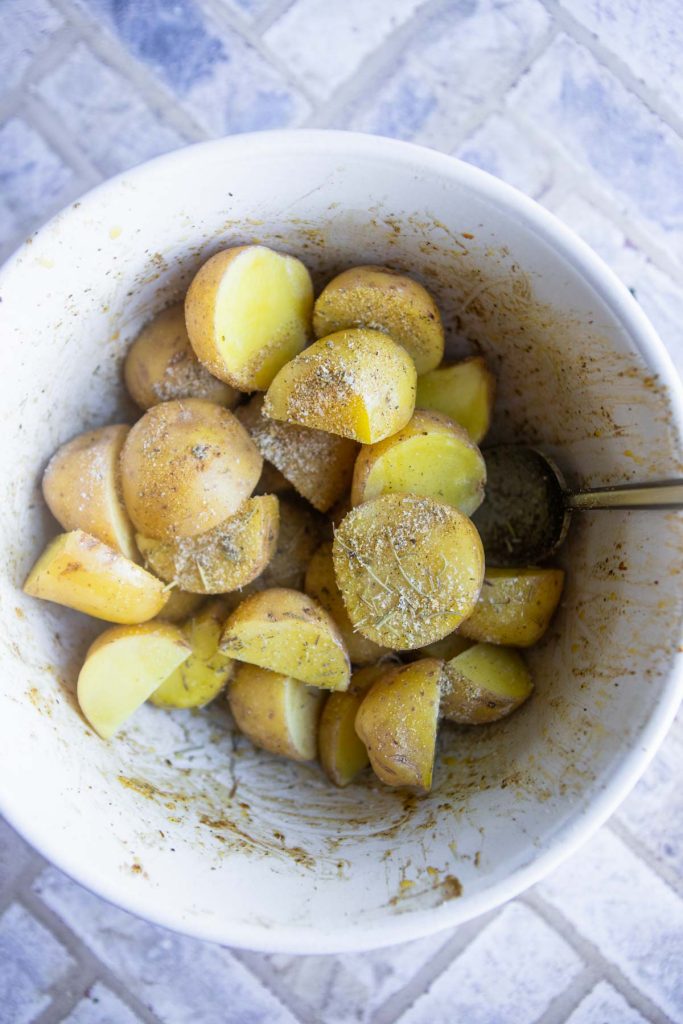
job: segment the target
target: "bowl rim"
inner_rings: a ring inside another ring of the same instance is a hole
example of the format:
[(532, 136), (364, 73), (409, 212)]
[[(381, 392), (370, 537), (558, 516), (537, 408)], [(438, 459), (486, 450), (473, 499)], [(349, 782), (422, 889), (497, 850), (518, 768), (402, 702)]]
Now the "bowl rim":
[[(205, 920), (184, 918), (154, 892), (136, 892), (125, 878), (100, 876), (96, 865), (79, 862), (77, 851), (64, 848), (59, 836), (41, 833), (38, 821), (21, 802), (20, 794), (7, 784), (0, 793), (0, 812), (33, 848), (72, 879), (115, 906), (167, 928), (195, 938), (262, 952), (312, 954), (361, 952), (421, 938), (455, 926), (502, 905), (548, 875), (600, 828), (638, 781), (664, 739), (683, 696), (683, 663), (680, 655), (671, 661), (662, 695), (640, 733), (637, 744), (625, 752), (599, 794), (579, 808), (546, 840), (545, 848), (534, 853), (529, 860), (483, 891), (430, 909), (406, 912), (373, 924), (361, 920), (335, 930), (290, 925), (270, 927), (234, 923), (224, 918)], [(427, 171), (477, 192), (488, 202), (517, 217), (534, 234), (560, 254), (571, 267), (587, 281), (632, 338), (648, 366), (662, 379), (670, 402), (673, 423), (683, 437), (683, 386), (666, 348), (636, 300), (611, 269), (586, 243), (549, 211), (512, 186), (478, 168), (437, 150), (377, 135), (326, 129), (286, 129), (248, 133), (192, 144), (155, 158), (102, 182), (77, 200), (84, 213), (97, 204), (103, 193), (133, 179), (138, 186), (154, 179), (159, 168), (191, 166), (197, 159), (210, 160), (216, 155), (295, 154), (322, 153), (342, 159), (362, 157), (413, 166), (418, 173)], [(73, 204), (69, 204), (28, 239), (33, 242), (67, 218)], [(26, 241), (0, 267), (0, 285), (27, 248)]]

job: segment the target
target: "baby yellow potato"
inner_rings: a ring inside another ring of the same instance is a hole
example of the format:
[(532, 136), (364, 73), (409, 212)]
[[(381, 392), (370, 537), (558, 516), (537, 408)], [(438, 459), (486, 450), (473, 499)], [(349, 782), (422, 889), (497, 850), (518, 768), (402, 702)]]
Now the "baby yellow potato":
[(472, 640), (516, 647), (528, 647), (538, 642), (546, 631), (560, 600), (564, 582), (564, 571), (554, 568), (529, 567), (510, 569), (487, 568), (479, 599), (472, 613), (458, 629), (461, 635)]
[(242, 391), (266, 390), (281, 367), (303, 349), (310, 334), (313, 291), (310, 275), (304, 264), (293, 256), (279, 253), (260, 245), (234, 247), (217, 253), (204, 264), (192, 281), (185, 300), (185, 316), (190, 341), (198, 358), (213, 375)]
[(203, 707), (215, 698), (223, 689), (234, 671), (235, 662), (219, 651), (219, 643), (227, 611), (226, 602), (219, 599), (210, 602), (200, 611), (183, 624), (181, 631), (191, 649), (191, 654), (179, 667), (174, 670), (154, 692), (149, 699), (156, 706), (167, 708), (180, 708)]
[(318, 722), (325, 697), (322, 691), (314, 688), (297, 679), (249, 664), (239, 665), (228, 691), (228, 701), (237, 726), (255, 745), (273, 753), (298, 761), (307, 761), (316, 758)]
[(337, 528), (333, 545), (333, 558), (337, 582), (353, 627), (375, 642), (389, 648), (407, 650), (422, 647), (451, 633), (473, 610), (481, 588), (484, 572), (484, 553), (478, 533), (470, 520), (451, 506), (425, 497), (389, 494), (374, 498), (353, 509)]
[(430, 294), (420, 283), (405, 275), (381, 266), (358, 266), (345, 271), (330, 281), (316, 301), (314, 308), (313, 323), (316, 337), (321, 338), (340, 330), (351, 328), (371, 328), (383, 331), (404, 347), (414, 361), (418, 374), (425, 373), (440, 364), (444, 350), (444, 331), (437, 306)]
[(495, 379), (489, 370), (483, 357), (476, 356), (451, 364), (445, 364), (417, 378), (416, 408), (438, 411), (446, 415), (466, 429), (473, 442), (479, 443), (488, 431), (491, 419), (495, 393)]
[(403, 348), (386, 335), (374, 330), (357, 329), (341, 331), (317, 341), (280, 370), (267, 392), (264, 408), (266, 416), (339, 435), (366, 444), (372, 444), (399, 431), (412, 416), (415, 402), (416, 376), (414, 363)]
[(372, 665), (354, 672), (348, 691), (331, 693), (326, 702), (320, 719), (318, 742), (320, 762), (328, 778), (337, 786), (344, 787), (350, 784), (370, 762), (364, 744), (355, 731), (355, 718), (366, 693), (374, 681), (393, 667), (388, 665)]
[(468, 639), (456, 632), (454, 632), (440, 640), (436, 641), (421, 648), (418, 653), (424, 657), (429, 657), (438, 658), (445, 661), (448, 661), (472, 647), (474, 641)]
[(124, 366), (124, 379), (129, 393), (138, 406), (145, 410), (161, 402), (192, 397), (203, 399), (231, 408), (236, 405), (241, 396), (239, 392), (214, 376), (200, 363), (190, 343), (185, 322), (184, 304), (180, 302), (163, 311), (144, 327), (128, 351)]
[(99, 428), (79, 435), (60, 447), (52, 457), (43, 475), (42, 488), (45, 500), (52, 513), (65, 531), (81, 530), (95, 537), (133, 561), (139, 560), (133, 534), (133, 527), (123, 502), (120, 466), (120, 453), (130, 429), (127, 425), (113, 425)]
[(108, 629), (96, 639), (89, 649), (77, 682), (77, 698), (85, 718), (103, 739), (109, 739), (175, 669), (190, 657), (191, 649), (180, 630), (170, 623), (155, 622), (134, 626), (119, 626)]
[(373, 770), (380, 780), (389, 786), (413, 786), (425, 792), (431, 788), (438, 722), (441, 681), (444, 663), (437, 659), (423, 659), (391, 670), (374, 683), (362, 702), (356, 716), (355, 729), (366, 748)]
[(358, 445), (349, 439), (332, 434), (267, 418), (263, 414), (264, 397), (256, 394), (248, 404), (241, 406), (236, 414), (249, 433), (264, 459), (273, 464), (305, 499), (321, 512), (326, 512), (350, 488)]
[(261, 474), (262, 458), (246, 431), (230, 411), (213, 403), (198, 399), (185, 399), (160, 404), (150, 408), (132, 428), (124, 444), (121, 457), (123, 494), (127, 510), (138, 532), (154, 539), (169, 539), (195, 536), (206, 532), (235, 513), (253, 491)]
[(383, 494), (407, 493), (425, 496), (449, 504), (470, 517), (483, 501), (486, 478), (486, 466), (480, 451), (464, 429), (442, 414), (416, 410), (410, 421), (397, 433), (376, 444), (363, 447), (356, 461), (350, 502), (355, 506)]
[(51, 601), (110, 622), (125, 624), (143, 623), (155, 617), (166, 604), (167, 594), (162, 583), (147, 571), (95, 538), (79, 530), (57, 536), (48, 546), (33, 567), (24, 585), (24, 592), (31, 596)]
[(389, 652), (386, 648), (382, 647), (353, 629), (340, 592), (336, 580), (332, 555), (332, 541), (322, 544), (312, 556), (306, 573), (304, 590), (312, 597), (331, 615), (341, 634), (353, 665), (370, 665)]
[(204, 595), (191, 593), (177, 589), (172, 589), (162, 609), (156, 617), (157, 619), (175, 623), (183, 621), (196, 613), (204, 602)]
[(445, 663), (441, 694), (440, 713), (442, 717), (460, 724), (477, 725), (493, 722), (509, 715), (528, 699), (533, 689), (531, 676), (518, 651), (481, 642)]
[(323, 689), (344, 690), (348, 688), (350, 676), (349, 658), (340, 633), (331, 616), (312, 598), (299, 592), (282, 588), (274, 588), (255, 593), (246, 598), (228, 618), (221, 643), (221, 650), (230, 657), (271, 670)]
[(219, 594), (242, 588), (261, 574), (275, 553), (279, 526), (279, 499), (273, 495), (265, 495), (247, 500), (237, 512), (212, 529), (198, 536), (181, 538), (171, 541), (162, 541), (137, 534), (137, 542), (146, 566), (164, 581), (175, 584), (187, 592), (198, 594)]

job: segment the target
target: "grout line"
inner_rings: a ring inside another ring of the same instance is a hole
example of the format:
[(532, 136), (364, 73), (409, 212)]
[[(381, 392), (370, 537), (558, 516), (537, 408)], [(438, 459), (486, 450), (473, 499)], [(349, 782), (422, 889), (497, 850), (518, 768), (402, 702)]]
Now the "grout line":
[(103, 180), (103, 176), (87, 157), (74, 140), (74, 135), (62, 122), (59, 115), (43, 104), (38, 97), (30, 93), (25, 96), (22, 109), (22, 116), (50, 145), (85, 183), (88, 189)]
[(617, 817), (613, 815), (606, 827), (612, 832), (654, 873), (677, 895), (683, 899), (683, 883), (677, 872), (663, 861), (656, 852), (646, 846), (640, 838), (636, 835)]
[(281, 980), (266, 955), (246, 950), (234, 949), (227, 949), (231, 956), (236, 960), (256, 978), (264, 988), (270, 992), (285, 1008), (289, 1009), (302, 1024), (319, 1024), (319, 1016), (312, 1006), (304, 1001)]
[(294, 4), (295, 0), (273, 0), (265, 11), (252, 22), (252, 27), (257, 33), (262, 34), (276, 21), (284, 15)]
[(14, 903), (18, 901), (18, 892), (24, 888), (30, 888), (36, 877), (49, 865), (40, 859), (31, 850), (31, 855), (26, 864), (14, 879), (11, 886), (4, 892), (0, 891), (0, 916)]
[(590, 966), (585, 966), (566, 989), (553, 998), (548, 1006), (534, 1024), (564, 1024), (580, 1003), (592, 990), (601, 979), (600, 973)]

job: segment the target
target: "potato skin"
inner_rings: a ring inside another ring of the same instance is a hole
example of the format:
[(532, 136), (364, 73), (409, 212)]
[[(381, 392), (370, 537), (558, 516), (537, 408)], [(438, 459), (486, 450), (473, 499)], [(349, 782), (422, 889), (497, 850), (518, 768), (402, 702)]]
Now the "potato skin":
[(312, 555), (324, 537), (326, 525), (322, 517), (304, 501), (293, 495), (285, 495), (279, 498), (279, 531), (275, 553), (263, 572), (251, 585), (257, 589), (284, 588), (294, 590), (303, 590), (306, 571)]
[(454, 363), (444, 364), (417, 378), (416, 408), (436, 411), (446, 415), (466, 429), (473, 442), (478, 444), (487, 433), (490, 425), (495, 395), (496, 382), (483, 357), (476, 356)]
[(515, 647), (529, 647), (538, 642), (546, 632), (560, 600), (564, 583), (564, 572), (559, 568), (529, 567), (520, 569), (507, 569), (487, 568), (486, 574), (479, 598), (473, 612), (459, 628), (459, 633), (466, 638), (477, 641)]
[(441, 692), (440, 713), (442, 717), (459, 724), (478, 725), (491, 723), (509, 715), (528, 699), (532, 692), (533, 685), (530, 674), (517, 650), (486, 644), (476, 644), (445, 663)]
[(127, 510), (138, 532), (154, 539), (195, 536), (210, 530), (235, 512), (251, 494), (261, 474), (262, 459), (246, 431), (229, 410), (200, 399), (188, 399), (159, 404), (149, 409), (132, 428), (123, 447), (121, 458), (123, 493)]
[(180, 708), (203, 707), (216, 698), (223, 689), (235, 670), (236, 663), (221, 653), (218, 648), (223, 626), (227, 613), (227, 603), (219, 599), (208, 602), (203, 609), (183, 623), (180, 630), (191, 649), (191, 655), (164, 680), (149, 698), (152, 704), (165, 708)]
[(307, 761), (316, 758), (318, 721), (325, 697), (322, 692), (296, 679), (249, 664), (243, 664), (238, 667), (228, 690), (228, 700), (232, 714), (239, 729), (256, 745), (270, 752), (297, 761)]

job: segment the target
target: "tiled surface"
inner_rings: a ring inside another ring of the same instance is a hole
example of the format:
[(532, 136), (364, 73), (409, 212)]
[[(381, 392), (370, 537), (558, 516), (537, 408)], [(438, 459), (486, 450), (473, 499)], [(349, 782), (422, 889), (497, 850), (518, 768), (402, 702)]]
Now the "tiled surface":
[[(0, 0), (0, 248), (4, 253), (45, 218), (102, 178), (155, 154), (201, 138), (254, 128), (305, 125), (360, 128), (427, 143), (484, 167), (535, 197), (577, 230), (610, 264), (637, 296), (683, 370), (683, 73), (681, 0), (393, 0), (172, 0)], [(83, 1024), (274, 1022), (480, 1024), (661, 1024), (683, 1021), (683, 735), (679, 724), (623, 808), (599, 834), (545, 882), (502, 910), (447, 934), (375, 953), (334, 957), (285, 957), (229, 951), (167, 933), (106, 905), (46, 865), (0, 822), (0, 1023)]]

